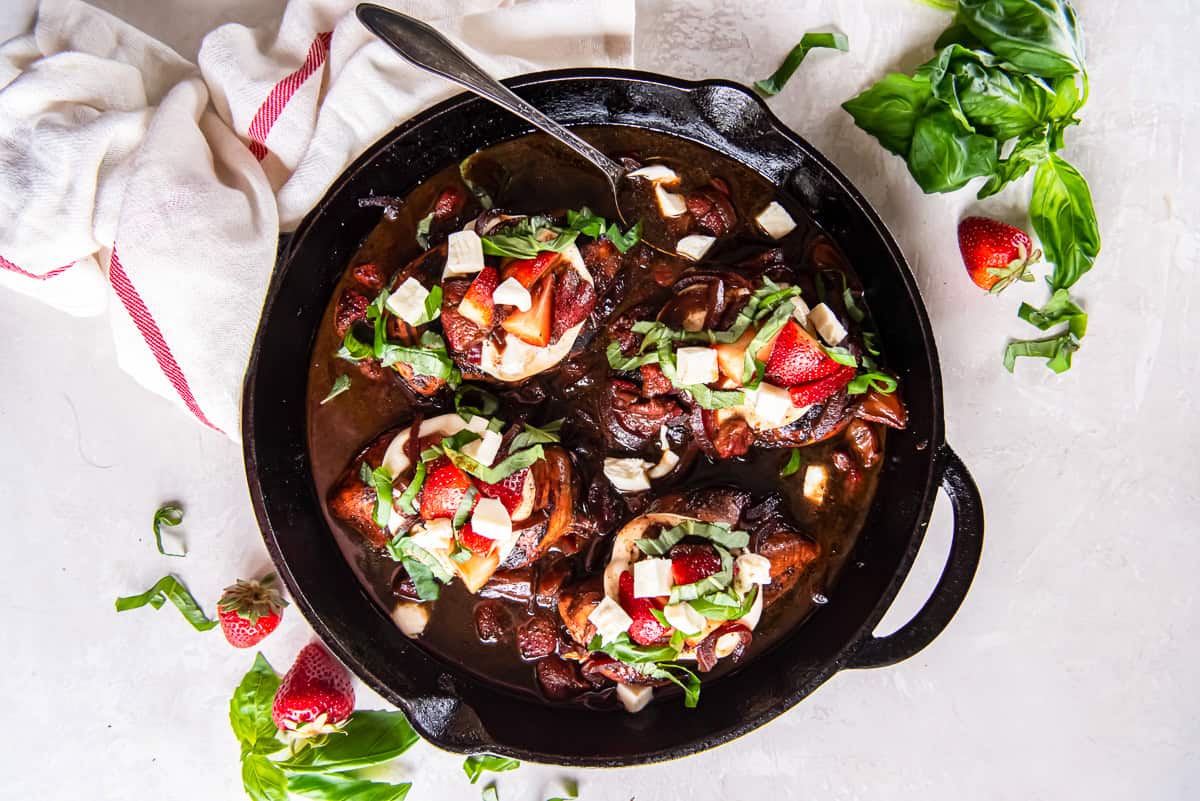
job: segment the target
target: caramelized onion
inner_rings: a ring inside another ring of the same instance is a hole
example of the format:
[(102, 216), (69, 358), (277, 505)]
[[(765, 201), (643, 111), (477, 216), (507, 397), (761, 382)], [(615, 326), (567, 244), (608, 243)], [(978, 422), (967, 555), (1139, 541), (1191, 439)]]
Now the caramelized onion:
[(715, 630), (702, 641), (696, 650), (697, 661), (700, 672), (708, 672), (715, 666), (720, 658), (717, 653), (719, 641), (724, 637), (728, 636), (736, 639), (736, 644), (729, 650), (727, 644), (723, 650), (728, 649), (727, 654), (735, 663), (741, 659), (752, 640), (752, 633), (747, 627), (736, 622), (727, 622)]

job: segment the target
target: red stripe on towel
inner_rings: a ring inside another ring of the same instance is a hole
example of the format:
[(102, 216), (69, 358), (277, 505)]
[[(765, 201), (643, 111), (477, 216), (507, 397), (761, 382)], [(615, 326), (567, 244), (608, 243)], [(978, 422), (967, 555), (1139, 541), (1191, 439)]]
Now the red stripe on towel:
[(220, 433), (225, 433), (209, 421), (201, 409), (181, 369), (156, 322), (122, 266), (114, 246), (110, 261), (109, 281), (156, 359), (160, 367), (187, 407), (203, 424)]
[(274, 86), (266, 99), (257, 111), (248, 129), (249, 148), (257, 160), (261, 161), (266, 157), (268, 149), (265, 143), (271, 129), (294, 94), (307, 79), (323, 65), (328, 55), (332, 32), (324, 32), (318, 34), (311, 44), (304, 62), (297, 70), (287, 76)]
[(39, 275), (25, 270), (9, 261), (0, 255), (0, 268), (7, 270), (26, 277), (41, 281), (47, 280), (56, 276), (64, 272), (74, 266), (75, 262), (51, 270), (45, 274)]

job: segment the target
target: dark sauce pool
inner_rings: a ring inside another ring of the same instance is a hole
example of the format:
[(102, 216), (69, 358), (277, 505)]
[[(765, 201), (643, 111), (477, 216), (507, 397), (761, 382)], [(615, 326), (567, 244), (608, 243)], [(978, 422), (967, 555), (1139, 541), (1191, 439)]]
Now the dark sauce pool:
[[(409, 423), (415, 404), (397, 377), (371, 382), (334, 355), (341, 342), (332, 329), (335, 303), (356, 265), (375, 262), (390, 276), (422, 251), (415, 239), (416, 226), (443, 187), (462, 184), (459, 165), (451, 165), (409, 194), (395, 214), (384, 214), (349, 263), (325, 313), (312, 352), (307, 395), (308, 445), (315, 485), (327, 523), (367, 592), (389, 615), (396, 602), (390, 587), (397, 564), (332, 517), (324, 500), (333, 484), (364, 445), (388, 429)], [(864, 471), (851, 503), (843, 474), (833, 468), (831, 454), (837, 439), (803, 448), (804, 465), (822, 465), (829, 477), (824, 502), (816, 505), (802, 495), (804, 468), (786, 479), (778, 477), (790, 450), (753, 448), (746, 457), (714, 462), (700, 454), (682, 474), (657, 482), (653, 493), (728, 484), (753, 492), (757, 500), (770, 493), (783, 493), (800, 528), (820, 545), (822, 554), (789, 594), (766, 609), (743, 664), (788, 634), (828, 598), (837, 603), (831, 590), (850, 553), (874, 493), (878, 466)], [(781, 200), (799, 226), (779, 244), (754, 231), (750, 217), (776, 197), (773, 187), (751, 169), (694, 143), (642, 129), (606, 127), (580, 130), (584, 137), (612, 156), (630, 154), (666, 162), (683, 177), (683, 186), (701, 185), (715, 176), (727, 181), (739, 219), (738, 226), (709, 252), (705, 265), (728, 266), (774, 245), (783, 248), (788, 260), (812, 278), (822, 273), (833, 290), (826, 301), (848, 322), (836, 273), (844, 275), (853, 289), (860, 284), (832, 241), (795, 205)], [(487, 187), (497, 207), (520, 213), (587, 206), (610, 219), (617, 218), (606, 185), (594, 169), (542, 135), (530, 135), (494, 147), (470, 158), (470, 178)], [(521, 659), (511, 633), (535, 611), (526, 603), (503, 601), (512, 623), (508, 636), (496, 643), (480, 643), (475, 632), (474, 609), (479, 600), (456, 581), (444, 588), (418, 643), (440, 658), (461, 666), (501, 689), (542, 699), (532, 664)], [(587, 486), (605, 456), (601, 434), (586, 424), (607, 373), (602, 330), (588, 347), (583, 377), (557, 381), (556, 370), (538, 377), (548, 391), (548, 399), (534, 411), (530, 421), (567, 418), (563, 445), (571, 451), (580, 486)], [(649, 296), (668, 297), (644, 266), (633, 265), (627, 300)], [(583, 575), (590, 560), (594, 569), (602, 572), (612, 531), (592, 548), (586, 545), (574, 556), (576, 575)], [(342, 373), (351, 377), (351, 390), (324, 406), (319, 403)], [(593, 706), (615, 706), (610, 689), (580, 699)], [(738, 668), (724, 660), (704, 679), (706, 683)], [(446, 404), (420, 406), (426, 417), (453, 410)], [(677, 693), (672, 687), (655, 694), (663, 699)], [(883, 427), (872, 424), (882, 442)]]

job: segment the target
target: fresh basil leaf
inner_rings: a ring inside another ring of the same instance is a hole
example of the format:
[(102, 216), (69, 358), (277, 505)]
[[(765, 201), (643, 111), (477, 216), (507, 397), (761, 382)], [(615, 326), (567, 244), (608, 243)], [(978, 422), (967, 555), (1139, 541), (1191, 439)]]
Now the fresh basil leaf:
[(440, 352), (423, 348), (410, 347), (384, 342), (380, 349), (380, 366), (388, 367), (400, 361), (411, 366), (415, 374), (428, 376), (441, 379), (449, 379), (454, 366), (453, 361), (445, 351)]
[(161, 555), (173, 557), (186, 557), (186, 548), (180, 553), (172, 553), (165, 550), (162, 540), (161, 526), (175, 527), (181, 524), (184, 516), (182, 508), (172, 504), (167, 504), (158, 508), (155, 513), (152, 524), (156, 547)]
[(425, 480), (427, 471), (425, 460), (420, 460), (417, 464), (411, 481), (396, 503), (399, 509), (409, 515), (417, 514), (415, 500)]
[(957, 4), (957, 0), (919, 0), (925, 5), (938, 10), (950, 12), (955, 11)]
[(376, 501), (374, 506), (373, 515), (374, 522), (381, 527), (387, 527), (390, 518), (394, 501), (392, 487), (393, 477), (388, 469), (382, 466), (372, 470), (364, 461), (360, 466), (360, 478), (376, 491)]
[(197, 631), (207, 631), (218, 625), (218, 621), (208, 619), (203, 610), (182, 582), (172, 575), (166, 575), (145, 592), (138, 595), (117, 598), (115, 604), (116, 611), (121, 612), (149, 605), (155, 609), (160, 609), (168, 599)]
[(897, 390), (898, 384), (895, 378), (885, 373), (875, 371), (871, 371), (854, 377), (848, 384), (846, 388), (848, 394), (852, 395), (865, 393), (872, 389), (883, 394), (889, 394)]
[(288, 790), (292, 793), (323, 801), (403, 801), (411, 787), (410, 783), (393, 784), (359, 779), (345, 774), (332, 773), (328, 774), (301, 774), (288, 777)]
[(351, 382), (348, 375), (342, 374), (335, 379), (328, 394), (320, 401), (320, 405), (324, 405), (334, 398), (348, 390), (350, 387)]
[(849, 349), (841, 347), (831, 347), (821, 346), (825, 353), (834, 361), (841, 365), (858, 368), (858, 360)]
[(560, 432), (565, 420), (560, 418), (549, 423), (543, 428), (539, 428), (528, 423), (524, 423), (522, 429), (513, 439), (509, 447), (510, 451), (517, 451), (528, 446), (539, 444), (551, 444), (561, 442)]
[(287, 801), (287, 778), (282, 770), (261, 754), (249, 754), (242, 760), (242, 778), (245, 791), (253, 801)]
[(431, 211), (418, 221), (415, 231), (415, 239), (421, 249), (426, 250), (430, 248), (429, 232), (434, 218), (434, 213)]
[(849, 48), (847, 37), (840, 33), (826, 32), (808, 32), (803, 35), (799, 43), (794, 46), (774, 73), (769, 78), (755, 82), (754, 86), (763, 96), (770, 97), (780, 92), (812, 49), (821, 48), (835, 49), (842, 52), (847, 52)]
[(418, 560), (402, 556), (398, 558), (413, 583), (419, 599), (424, 602), (435, 601), (440, 597), (440, 585), (430, 568)]
[(1052, 89), (1041, 78), (1011, 73), (998, 66), (996, 60), (989, 54), (954, 44), (942, 49), (938, 56), (918, 69), (917, 74), (928, 79), (935, 95), (955, 115), (968, 131), (982, 133), (1003, 141), (1020, 136), (1038, 127), (1044, 127), (1055, 99)]
[(610, 224), (605, 233), (605, 235), (613, 244), (620, 253), (624, 254), (634, 247), (640, 241), (643, 227), (642, 221), (638, 220), (628, 231), (622, 233), (616, 223)]
[(798, 472), (803, 463), (803, 459), (800, 449), (796, 448), (791, 448), (788, 460), (784, 466), (779, 472), (779, 477), (786, 477), (794, 474)]
[(622, 632), (611, 642), (603, 643), (599, 635), (594, 636), (588, 646), (589, 651), (604, 653), (613, 658), (630, 665), (637, 665), (675, 659), (678, 654), (678, 649), (668, 646), (640, 646), (633, 643), (626, 632)]
[(610, 367), (615, 370), (622, 371), (631, 371), (637, 369), (646, 364), (657, 364), (659, 360), (658, 352), (645, 353), (628, 357), (624, 356), (621, 352), (620, 342), (613, 341), (607, 347), (606, 354)]
[(440, 285), (435, 285), (428, 293), (424, 302), (424, 308), (423, 313), (417, 320), (414, 325), (419, 327), (428, 323), (440, 317), (443, 297), (443, 292)]
[(481, 794), (481, 801), (499, 801), (498, 791), (495, 784), (491, 783), (483, 788)]
[(1024, 72), (1050, 77), (1084, 73), (1084, 52), (1074, 8), (1065, 0), (959, 0), (957, 21), (965, 26), (975, 38), (998, 57)]
[(886, 76), (872, 87), (850, 100), (842, 104), (842, 108), (852, 116), (857, 126), (876, 138), (884, 148), (901, 157), (907, 157), (917, 124), (933, 97), (932, 88), (927, 80), (896, 73)]
[(703, 409), (717, 409), (733, 407), (745, 403), (745, 392), (741, 390), (717, 390), (711, 389), (704, 385), (685, 385), (676, 387), (691, 394), (694, 402)]
[(997, 193), (1010, 183), (1021, 178), (1031, 168), (1046, 160), (1050, 152), (1046, 131), (1043, 127), (1020, 138), (1007, 158), (999, 160), (993, 174), (979, 191), (976, 197), (983, 199)]
[(468, 756), (463, 764), (463, 769), (471, 784), (475, 784), (484, 772), (504, 772), (514, 770), (520, 766), (520, 762), (515, 759), (485, 754)]
[(1038, 309), (1027, 303), (1022, 303), (1018, 312), (1020, 318), (1044, 331), (1064, 321), (1068, 323), (1070, 333), (1081, 340), (1086, 334), (1088, 317), (1085, 311), (1074, 302), (1066, 289), (1057, 289), (1051, 298), (1042, 308)]
[(759, 590), (756, 584), (739, 604), (730, 605), (717, 603), (707, 597), (702, 597), (687, 602), (697, 612), (710, 620), (738, 620), (749, 614)]
[(343, 340), (343, 344), (335, 354), (337, 357), (350, 362), (358, 362), (373, 356), (373, 350), (372, 345), (359, 341), (351, 328), (346, 334)]
[[(487, 255), (525, 259), (534, 258), (543, 251), (560, 252), (573, 243), (580, 232), (574, 229), (563, 229), (552, 224), (547, 217), (535, 215), (505, 226), (482, 238), (483, 252)], [(555, 235), (553, 239), (545, 240), (541, 236), (543, 231), (549, 231)]]
[[(471, 385), (464, 385), (456, 390), (454, 397), (454, 409), (465, 421), (469, 421), (473, 416), (488, 417), (495, 413), (499, 406), (499, 400), (495, 395), (477, 386)], [(478, 405), (468, 403), (471, 395), (478, 396)]]
[(719, 545), (714, 545), (721, 560), (721, 568), (717, 572), (695, 582), (672, 587), (669, 603), (676, 603), (693, 600), (709, 594), (723, 590), (731, 585), (733, 578), (733, 567), (734, 561), (731, 554), (723, 547)]
[(1021, 340), (1010, 342), (1006, 347), (1004, 354), (1004, 366), (1009, 372), (1013, 372), (1016, 359), (1023, 357), (1045, 358), (1049, 369), (1056, 373), (1062, 373), (1071, 368), (1072, 354), (1079, 349), (1079, 340), (1069, 331), (1063, 334), (1039, 340)]
[(245, 674), (230, 700), (229, 713), (231, 728), (241, 744), (243, 754), (254, 753), (272, 753), (283, 748), (284, 744), (276, 738), (277, 728), (272, 718), (272, 709), (274, 698), (281, 681), (262, 653), (258, 653), (251, 669)]
[(1085, 179), (1076, 169), (1057, 154), (1053, 154), (1040, 164), (1035, 175), (1030, 211), (1031, 220), (1049, 261), (1055, 265), (1048, 282), (1052, 289), (1067, 289), (1091, 268), (1101, 248), (1100, 233), (1089, 187)]
[(545, 456), (541, 445), (535, 445), (526, 449), (514, 452), (495, 466), (486, 467), (471, 457), (457, 450), (446, 449), (445, 454), (453, 464), (473, 476), (488, 484), (495, 484), (521, 469), (528, 467)]
[[(655, 678), (670, 680), (684, 691), (684, 702), (685, 708), (695, 708), (698, 703), (701, 688), (699, 677), (687, 667), (677, 663), (659, 663), (651, 674)], [(672, 671), (677, 671), (683, 674), (682, 678), (676, 677)]]
[(908, 156), (908, 166), (913, 177), (926, 193), (942, 193), (957, 190), (974, 178), (991, 175), (995, 169), (998, 158), (998, 142), (990, 137), (972, 133), (949, 111), (937, 111), (923, 117), (916, 123)]
[(604, 218), (594, 214), (586, 205), (577, 211), (567, 210), (567, 219), (568, 227), (594, 239), (598, 239), (604, 233), (607, 224)]
[(375, 710), (359, 710), (354, 712), (339, 734), (330, 737), (323, 745), (306, 748), (292, 758), (275, 763), (282, 769), (292, 773), (321, 773), (330, 774), (365, 768), (391, 761), (409, 749), (419, 739), (402, 712)]
[[(453, 578), (451, 574), (437, 557), (415, 543), (411, 537), (401, 535), (390, 540), (386, 547), (393, 560), (402, 562), (416, 584), (418, 579), (410, 568), (410, 564), (423, 566), (434, 578), (443, 583), (449, 583)], [(422, 593), (421, 600), (435, 600), (437, 596), (427, 597)]]
[(475, 499), (478, 494), (478, 490), (473, 483), (464, 494), (452, 520), (452, 527), (455, 532), (461, 530), (466, 523), (468, 518), (473, 510)]

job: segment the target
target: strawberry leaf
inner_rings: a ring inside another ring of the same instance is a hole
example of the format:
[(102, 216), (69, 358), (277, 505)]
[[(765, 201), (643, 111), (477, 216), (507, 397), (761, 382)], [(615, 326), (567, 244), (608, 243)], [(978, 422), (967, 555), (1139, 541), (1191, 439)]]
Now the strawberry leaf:
[(285, 747), (276, 737), (277, 729), (271, 715), (274, 697), (281, 681), (262, 653), (258, 653), (250, 671), (246, 673), (230, 700), (229, 713), (231, 726), (241, 745), (244, 754), (257, 753), (263, 754), (272, 753)]

